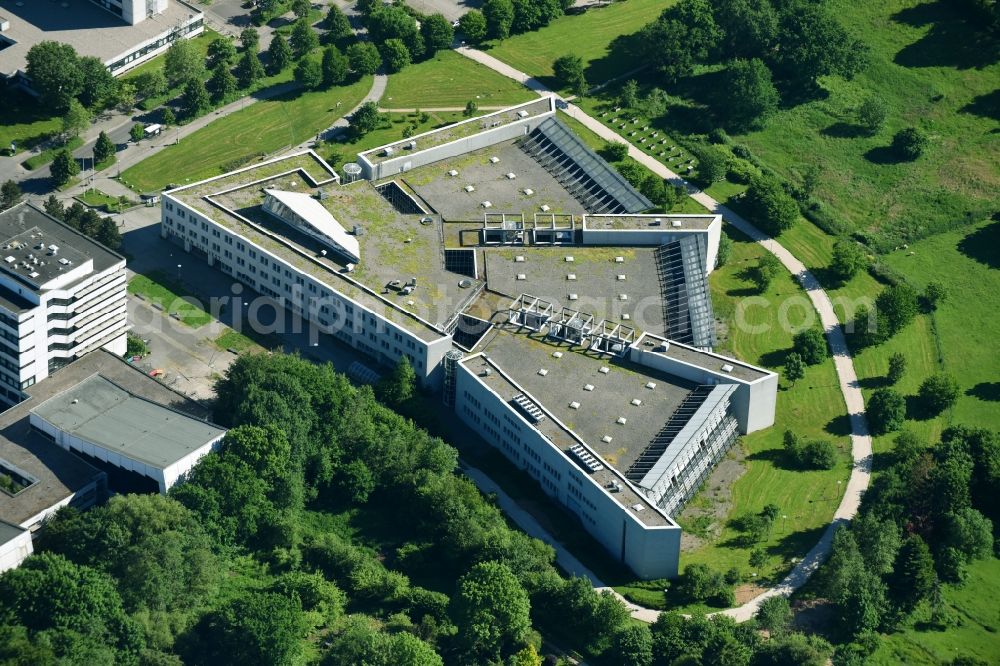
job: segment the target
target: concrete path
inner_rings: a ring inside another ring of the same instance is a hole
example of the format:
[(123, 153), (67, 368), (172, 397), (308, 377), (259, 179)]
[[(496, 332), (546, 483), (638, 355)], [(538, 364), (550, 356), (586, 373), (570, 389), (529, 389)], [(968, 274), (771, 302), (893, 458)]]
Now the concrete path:
[[(576, 105), (566, 104), (565, 112), (605, 139), (629, 145), (629, 155), (661, 177), (684, 187), (692, 198), (710, 211), (722, 215), (724, 219), (777, 257), (805, 289), (819, 316), (832, 352), (840, 387), (850, 419), (853, 466), (844, 494), (831, 522), (818, 542), (781, 582), (743, 605), (720, 612), (739, 621), (752, 619), (763, 600), (775, 596), (788, 596), (802, 585), (824, 560), (829, 551), (835, 530), (856, 515), (863, 494), (871, 480), (872, 444), (865, 415), (863, 398), (843, 329), (840, 325), (830, 299), (817, 280), (796, 257), (777, 241), (767, 236), (738, 214), (687, 182), (656, 159), (635, 147), (626, 139), (586, 113)], [(541, 95), (552, 94), (547, 88), (535, 79), (481, 51), (465, 47), (456, 51), (502, 74), (520, 82)], [(634, 618), (652, 623), (659, 614), (657, 610), (642, 608), (629, 603)]]

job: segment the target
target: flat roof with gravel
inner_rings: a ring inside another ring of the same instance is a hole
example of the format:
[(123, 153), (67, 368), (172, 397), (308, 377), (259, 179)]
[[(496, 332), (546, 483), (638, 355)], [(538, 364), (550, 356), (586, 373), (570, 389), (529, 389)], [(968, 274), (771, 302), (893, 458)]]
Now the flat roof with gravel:
[(583, 229), (602, 230), (627, 230), (660, 231), (704, 230), (721, 218), (717, 215), (681, 215), (659, 214), (625, 215), (600, 215), (588, 214), (582, 216), (582, 225)]
[[(586, 212), (582, 205), (551, 175), (532, 157), (519, 148), (516, 141), (507, 141), (463, 154), (459, 157), (441, 160), (406, 172), (399, 177), (447, 221), (482, 221), (485, 213), (523, 213), (528, 221), (545, 206), (549, 208), (547, 212), (580, 215)], [(458, 171), (456, 176), (448, 175), (451, 170)], [(482, 205), (487, 201), (492, 205), (487, 208)], [(470, 186), (475, 189), (471, 192), (466, 190)], [(531, 189), (530, 195), (524, 192)]]
[(636, 329), (663, 333), (665, 329), (663, 303), (653, 247), (625, 247), (563, 246), (552, 248), (489, 248), (485, 250), (487, 283), (491, 290), (516, 298), (520, 293), (528, 293), (564, 307), (594, 315), (597, 320), (604, 319), (625, 324)]

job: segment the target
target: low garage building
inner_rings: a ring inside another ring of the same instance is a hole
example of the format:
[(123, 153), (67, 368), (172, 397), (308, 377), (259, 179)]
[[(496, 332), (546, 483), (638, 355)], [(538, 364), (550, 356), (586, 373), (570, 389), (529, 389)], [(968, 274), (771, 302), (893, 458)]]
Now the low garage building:
[(219, 446), (226, 433), (225, 429), (145, 398), (130, 391), (100, 374), (96, 373), (33, 408), (30, 415), (32, 428), (64, 449), (120, 469), (136, 473), (155, 482), (160, 492), (164, 493), (184, 478), (201, 457)]

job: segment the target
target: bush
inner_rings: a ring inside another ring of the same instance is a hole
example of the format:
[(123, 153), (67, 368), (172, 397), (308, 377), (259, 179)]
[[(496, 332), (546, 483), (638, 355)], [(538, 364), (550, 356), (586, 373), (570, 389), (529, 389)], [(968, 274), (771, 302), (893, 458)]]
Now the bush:
[(836, 450), (833, 444), (826, 440), (811, 440), (799, 448), (798, 453), (798, 462), (800, 466), (805, 468), (825, 470), (833, 469), (836, 465), (837, 459)]
[(628, 145), (618, 141), (610, 141), (605, 143), (602, 149), (603, 156), (611, 162), (619, 162), (625, 159), (628, 154)]
[(713, 128), (708, 134), (709, 143), (722, 145), (729, 143), (729, 137), (723, 128)]
[(699, 179), (707, 185), (724, 179), (726, 175), (730, 159), (728, 154), (718, 147), (712, 146), (708, 146), (697, 151), (698, 163), (698, 171)]
[(780, 261), (775, 256), (770, 253), (766, 253), (760, 259), (756, 267), (749, 270), (749, 277), (754, 283), (758, 292), (761, 293), (767, 290), (773, 279), (779, 274), (781, 267)]
[(829, 267), (831, 271), (842, 284), (855, 276), (867, 262), (867, 257), (861, 245), (854, 241), (846, 238), (841, 238), (834, 243), (832, 259)]
[(126, 357), (145, 356), (148, 352), (148, 347), (142, 338), (132, 333), (128, 333), (127, 338), (127, 346)]
[(761, 174), (759, 169), (751, 163), (744, 159), (736, 158), (730, 160), (726, 175), (729, 180), (736, 183), (747, 184), (755, 177), (759, 177)]
[(829, 357), (829, 350), (826, 339), (822, 331), (816, 328), (812, 328), (801, 331), (793, 336), (793, 348), (795, 352), (799, 354), (805, 363), (809, 365), (814, 365), (820, 363), (824, 360)]
[(703, 564), (692, 564), (687, 566), (672, 588), (689, 601), (706, 602), (715, 606), (726, 607), (732, 605), (734, 600), (734, 594), (732, 588), (726, 584), (724, 574), (713, 570)]
[(744, 204), (747, 215), (756, 226), (764, 232), (772, 236), (777, 236), (792, 226), (799, 216), (798, 205), (784, 190), (780, 182), (775, 178), (763, 175), (752, 179), (744, 198)]
[(875, 134), (884, 126), (888, 111), (888, 108), (885, 100), (877, 96), (872, 96), (865, 100), (858, 109), (858, 122), (871, 134)]
[(951, 375), (944, 373), (939, 373), (929, 377), (923, 381), (918, 390), (918, 397), (924, 410), (930, 415), (937, 415), (953, 405), (957, 401), (960, 391), (958, 383)]
[(734, 144), (731, 148), (732, 153), (738, 158), (746, 160), (754, 164), (755, 159), (749, 148), (743, 144)]
[(926, 135), (918, 129), (913, 127), (909, 127), (899, 131), (893, 137), (891, 148), (894, 154), (901, 159), (911, 161), (917, 159), (923, 152), (928, 142)]
[(874, 391), (868, 402), (866, 410), (870, 427), (874, 434), (881, 435), (900, 429), (904, 421), (906, 412), (906, 403), (902, 395), (890, 388), (882, 388)]

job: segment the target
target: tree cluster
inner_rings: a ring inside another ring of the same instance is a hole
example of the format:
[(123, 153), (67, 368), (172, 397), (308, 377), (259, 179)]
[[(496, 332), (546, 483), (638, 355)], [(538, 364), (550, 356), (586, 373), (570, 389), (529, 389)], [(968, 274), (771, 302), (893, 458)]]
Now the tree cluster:
[(930, 449), (907, 431), (897, 437), (891, 464), (875, 480), (864, 496), (861, 511), (850, 526), (837, 531), (829, 559), (819, 573), (822, 592), (836, 604), (844, 639), (857, 641), (852, 649), (865, 653), (871, 644), (863, 638), (874, 631), (891, 631), (924, 603), (935, 613), (940, 612), (940, 584), (962, 582), (968, 562), (988, 556), (995, 548), (994, 527), (999, 516), (994, 498), (1000, 487), (1000, 434), (986, 430), (955, 427), (945, 430), (938, 445)]
[(74, 202), (71, 206), (65, 207), (54, 195), (50, 195), (43, 206), (47, 213), (87, 236), (95, 240), (111, 250), (117, 251), (121, 249), (122, 239), (115, 220), (111, 217), (103, 217), (94, 211), (78, 202)]
[(836, 466), (837, 460), (836, 448), (830, 441), (821, 439), (804, 441), (797, 435), (791, 431), (785, 431), (783, 438), (784, 450), (790, 463), (795, 467), (803, 469), (812, 469), (827, 470), (832, 469)]
[(726, 67), (726, 106), (718, 112), (732, 127), (743, 130), (759, 127), (777, 108), (780, 96), (774, 79), (790, 91), (815, 88), (819, 77), (833, 74), (851, 78), (867, 64), (867, 47), (849, 34), (823, 2), (803, 0), (683, 0), (665, 10), (655, 21), (644, 28), (641, 34), (639, 56), (655, 66), (668, 83), (691, 75), (698, 64), (724, 63)]
[(69, 107), (71, 101), (76, 100), (84, 106), (94, 108), (111, 102), (119, 84), (99, 59), (91, 56), (79, 56), (72, 46), (54, 41), (43, 41), (31, 46), (26, 57), (27, 63), (26, 72), (32, 82), (32, 87), (38, 94), (43, 105), (58, 112), (65, 112)]

